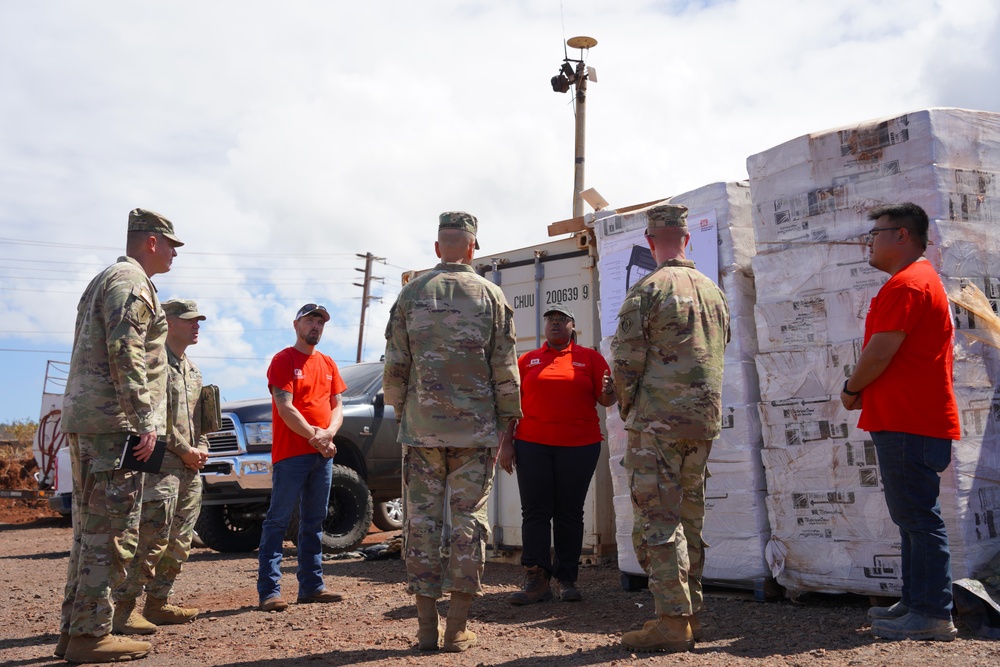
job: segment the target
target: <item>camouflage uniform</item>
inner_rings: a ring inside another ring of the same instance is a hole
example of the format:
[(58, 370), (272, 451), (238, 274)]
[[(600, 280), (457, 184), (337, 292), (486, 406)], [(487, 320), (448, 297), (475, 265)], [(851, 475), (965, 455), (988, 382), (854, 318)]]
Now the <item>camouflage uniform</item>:
[[(443, 263), (407, 284), (392, 307), (386, 333), (384, 387), (385, 403), (392, 405), (401, 421), (398, 439), (404, 446), (405, 517), (404, 540), (409, 593), (439, 599), (444, 591), (479, 595), (489, 529), (485, 504), (492, 485), (498, 436), (512, 420), (521, 417), (513, 312), (500, 289), (477, 274), (468, 264)], [(446, 502), (451, 510), (451, 532), (448, 546), (441, 544)], [(442, 228), (450, 214), (442, 214)]]
[[(632, 538), (640, 564), (649, 575), (649, 585), (659, 615), (688, 616), (702, 607), (702, 577), (705, 545), (702, 540), (706, 463), (713, 439), (718, 437), (721, 426), (721, 391), (724, 349), (729, 339), (729, 311), (724, 295), (710, 279), (695, 270), (693, 261), (674, 258), (663, 263), (629, 290), (618, 314), (619, 324), (612, 342), (613, 372), (620, 412), (628, 432), (628, 445), (623, 464), (629, 472), (635, 520)], [(687, 227), (684, 221), (656, 216), (652, 209), (649, 226)]]
[(194, 449), (208, 451), (208, 439), (200, 432), (202, 421), (201, 391), (203, 383), (200, 371), (186, 356), (178, 356), (167, 346), (169, 369), (167, 392), (167, 411), (168, 421), (167, 446), (160, 473), (146, 475), (141, 504), (141, 518), (138, 531), (136, 557), (128, 567), (127, 578), (114, 592), (115, 600), (135, 600), (145, 589), (148, 596), (162, 600), (169, 598), (175, 580), (189, 556), (196, 522), (200, 511), (202, 481), (199, 472), (185, 466), (180, 456)]
[[(73, 635), (104, 635), (110, 633), (112, 612), (111, 590), (124, 578), (126, 565), (134, 557), (135, 541), (127, 536), (137, 530), (143, 474), (117, 468), (128, 433), (165, 432), (167, 360), (164, 344), (168, 327), (154, 286), (138, 262), (125, 256), (93, 278), (79, 301), (72, 356), (63, 403), (61, 428), (68, 435), (73, 473), (73, 537), (59, 631)], [(158, 232), (179, 246), (170, 222), (151, 212), (135, 209), (130, 213), (129, 230)]]

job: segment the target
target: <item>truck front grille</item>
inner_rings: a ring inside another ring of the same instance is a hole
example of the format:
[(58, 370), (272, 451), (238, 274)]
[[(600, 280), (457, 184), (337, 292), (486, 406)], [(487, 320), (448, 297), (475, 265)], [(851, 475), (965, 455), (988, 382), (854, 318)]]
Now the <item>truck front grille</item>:
[(206, 435), (209, 442), (209, 453), (213, 455), (235, 453), (239, 453), (239, 444), (233, 420), (228, 417), (223, 417), (220, 430)]

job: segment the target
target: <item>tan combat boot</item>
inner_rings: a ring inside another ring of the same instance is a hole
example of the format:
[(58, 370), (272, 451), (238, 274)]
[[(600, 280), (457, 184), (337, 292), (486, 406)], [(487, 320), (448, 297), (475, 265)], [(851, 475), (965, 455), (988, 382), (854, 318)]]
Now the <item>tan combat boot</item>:
[(679, 652), (689, 651), (695, 646), (688, 617), (661, 615), (654, 624), (646, 623), (642, 630), (629, 632), (624, 634), (621, 641), (622, 645), (633, 650), (640, 651)]
[(136, 659), (146, 656), (151, 648), (151, 643), (109, 635), (97, 636), (85, 634), (71, 637), (64, 657), (66, 661), (76, 663), (90, 663), (113, 662)]
[(64, 658), (70, 640), (70, 636), (68, 632), (61, 632), (55, 649), (53, 653), (55, 657)]
[(417, 634), (418, 644), (418, 649), (424, 651), (433, 651), (438, 650), (442, 630), (435, 599), (428, 596), (416, 595), (416, 604), (418, 619), (418, 630)]
[(119, 635), (150, 635), (156, 632), (157, 626), (151, 623), (139, 612), (135, 608), (136, 600), (122, 600), (115, 603), (112, 625), (112, 633)]
[(160, 599), (147, 595), (143, 612), (143, 616), (149, 621), (157, 625), (176, 624), (182, 624), (193, 620), (199, 614), (199, 609), (195, 608), (186, 608), (168, 604), (166, 599)]
[(462, 652), (476, 645), (476, 634), (466, 629), (468, 612), (474, 597), (472, 594), (466, 593), (452, 592), (446, 624), (442, 649), (447, 652)]
[[(700, 620), (696, 614), (693, 614), (687, 617), (688, 619), (694, 641), (697, 642), (703, 640), (703, 632)], [(647, 630), (652, 628), (659, 623), (659, 619), (648, 620), (644, 625), (642, 629)]]
[(521, 590), (510, 595), (509, 600), (511, 604), (520, 606), (549, 600), (553, 597), (550, 585), (550, 575), (540, 566), (526, 567), (525, 580)]

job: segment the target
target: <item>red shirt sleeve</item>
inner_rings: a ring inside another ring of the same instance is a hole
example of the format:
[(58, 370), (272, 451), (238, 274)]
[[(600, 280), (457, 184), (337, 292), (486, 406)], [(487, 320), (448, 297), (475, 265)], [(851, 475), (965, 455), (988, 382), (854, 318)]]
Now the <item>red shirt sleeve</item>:
[(268, 394), (272, 393), (272, 387), (291, 392), (293, 388), (294, 375), (293, 370), (294, 362), (284, 349), (273, 357), (267, 372), (268, 385)]

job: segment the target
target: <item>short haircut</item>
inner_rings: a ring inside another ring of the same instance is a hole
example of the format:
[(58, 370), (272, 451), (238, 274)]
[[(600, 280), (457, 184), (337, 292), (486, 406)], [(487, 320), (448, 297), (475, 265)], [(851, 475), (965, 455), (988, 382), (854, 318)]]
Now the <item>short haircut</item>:
[(906, 228), (914, 239), (919, 243), (923, 250), (926, 250), (928, 243), (929, 218), (924, 209), (912, 202), (906, 202), (876, 207), (869, 212), (868, 219), (872, 221), (876, 221), (885, 215), (893, 224)]

